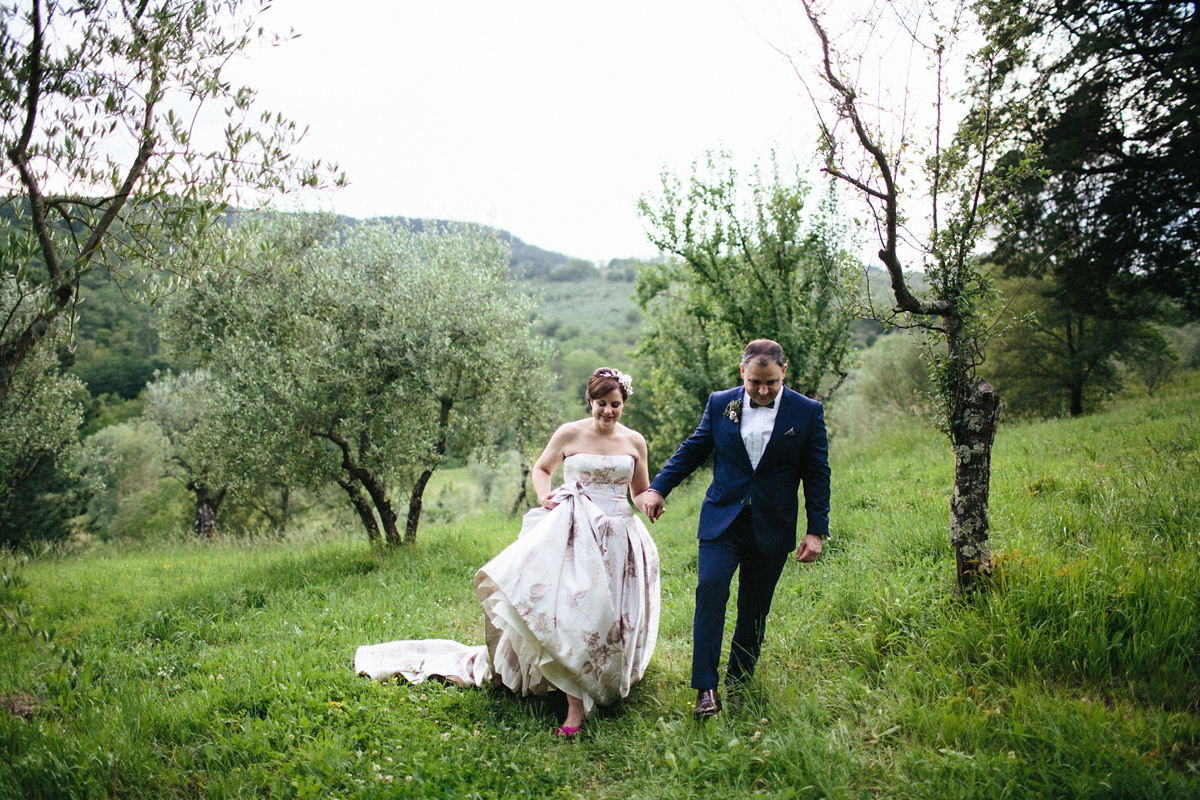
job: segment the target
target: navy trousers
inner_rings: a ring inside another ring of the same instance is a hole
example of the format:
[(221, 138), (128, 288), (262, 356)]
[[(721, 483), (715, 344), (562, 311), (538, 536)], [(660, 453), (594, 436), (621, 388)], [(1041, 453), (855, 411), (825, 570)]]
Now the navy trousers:
[(718, 670), (726, 610), (733, 573), (740, 569), (736, 622), (726, 674), (726, 685), (740, 682), (753, 674), (765, 635), (765, 624), (776, 584), (790, 553), (764, 554), (756, 545), (753, 533), (751, 513), (747, 506), (721, 535), (711, 540), (699, 540), (698, 577), (693, 635), (692, 689), (716, 689), (719, 684)]

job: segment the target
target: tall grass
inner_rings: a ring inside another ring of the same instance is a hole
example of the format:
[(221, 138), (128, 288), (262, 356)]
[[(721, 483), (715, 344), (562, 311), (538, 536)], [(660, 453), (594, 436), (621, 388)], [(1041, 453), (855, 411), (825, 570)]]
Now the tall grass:
[(834, 441), (834, 535), (818, 565), (789, 565), (777, 591), (760, 671), (740, 708), (700, 727), (690, 719), (690, 630), (695, 571), (694, 527), (704, 481), (673, 493), (666, 516), (652, 528), (663, 560), (663, 620), (654, 662), (628, 699), (593, 714), (580, 741), (564, 742), (550, 735), (565, 710), (560, 697), (521, 699), (499, 691), (373, 683), (352, 675), (351, 658), (357, 645), (416, 636), (482, 642), (480, 614), (470, 586), (474, 570), (515, 537), (517, 522), (496, 512), (425, 528), (415, 548), (372, 550), (357, 532), (302, 542), (168, 546), (36, 559), (4, 591), (5, 608), (23, 599), (42, 627), (54, 626), (57, 651), (12, 634), (0, 640), (0, 695), (13, 712), (0, 712), (0, 797), (607, 797), (1183, 798), (1200, 796), (1200, 573), (1195, 552), (1200, 528), (1200, 406), (1195, 387), (1182, 382), (1154, 399), (1132, 399), (1091, 418), (1004, 426), (996, 443), (991, 506), (996, 567), (991, 590), (968, 600), (956, 594), (947, 527), (952, 460), (938, 434), (911, 424), (878, 430), (870, 440)]

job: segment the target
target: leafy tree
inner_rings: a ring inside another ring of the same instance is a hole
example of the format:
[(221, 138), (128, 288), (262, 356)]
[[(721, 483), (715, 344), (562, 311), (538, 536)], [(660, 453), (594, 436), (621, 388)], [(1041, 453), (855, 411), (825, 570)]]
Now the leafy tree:
[(275, 235), (286, 239), (282, 257), (295, 263), (294, 270), (204, 280), (169, 306), (166, 329), (177, 347), (212, 370), (220, 385), (218, 420), (206, 430), (208, 447), (219, 456), (233, 485), (256, 486), (268, 480), (317, 487), (336, 481), (343, 488), (372, 540), (402, 541), (391, 491), (397, 484), (409, 492), (403, 541), (415, 541), (426, 486), (434, 471), (452, 457), (486, 454), (503, 433), (520, 430), (524, 447), (535, 438), (529, 426), (545, 420), (546, 392), (553, 380), (544, 367), (549, 354), (530, 329), (531, 302), (510, 285), (508, 248), (493, 233), (467, 225), (416, 233), (383, 225), (359, 225), (341, 240), (308, 247), (312, 229), (301, 220), (280, 220)]
[(600, 272), (592, 262), (581, 259), (571, 259), (554, 268), (545, 276), (546, 280), (553, 282), (575, 282), (596, 279), (600, 277)]
[(1160, 349), (1150, 322), (1174, 322), (1176, 308), (1194, 319), (1200, 309), (1200, 175), (1195, 166), (1200, 156), (1200, 24), (1195, 3), (1168, 0), (1018, 0), (988, 6), (983, 18), (993, 39), (1004, 42), (1007, 83), (1001, 109), (1011, 123), (1009, 140), (1017, 160), (1030, 144), (1038, 146), (1040, 175), (1003, 189), (1002, 197), (1019, 204), (1022, 212), (1000, 226), (994, 258), (1011, 276), (1034, 276), (1041, 288), (1038, 305), (1042, 335), (1027, 337), (1024, 355), (1045, 366), (1044, 392), (1055, 390), (1055, 375), (1071, 374), (1067, 410), (1072, 416), (1084, 412), (1086, 397), (1104, 397), (1114, 377), (1104, 365), (1123, 347)]
[(861, 395), (871, 408), (883, 414), (924, 415), (929, 412), (928, 399), (931, 388), (929, 374), (921, 357), (926, 347), (918, 335), (895, 331), (890, 335), (879, 337), (871, 347), (863, 352), (861, 364), (855, 371), (852, 390)]
[(781, 344), (788, 360), (788, 383), (810, 397), (825, 395), (844, 378), (850, 342), (852, 263), (841, 248), (842, 224), (827, 200), (815, 214), (806, 213), (811, 188), (799, 173), (786, 179), (773, 160), (768, 177), (758, 170), (750, 181), (741, 180), (725, 154), (709, 153), (703, 165), (695, 165), (687, 183), (669, 173), (663, 173), (661, 195), (638, 202), (651, 242), (672, 258), (664, 263), (642, 264), (637, 274), (636, 292), (646, 325), (636, 354), (653, 397), (650, 445), (656, 456), (668, 455), (671, 448), (689, 434), (711, 392), (737, 381), (736, 366), (745, 343), (757, 338), (772, 338)]
[(118, 516), (122, 502), (131, 497), (145, 497), (153, 494), (168, 472), (167, 460), (169, 446), (158, 423), (142, 418), (107, 426), (87, 437), (76, 460), (77, 468), (83, 480), (95, 486), (87, 506), (90, 523), (100, 530), (102, 535), (121, 537), (130, 532), (118, 529), (114, 522)]
[[(66, 336), (59, 326), (53, 326), (47, 333), (51, 343), (28, 357), (14, 373), (10, 392), (0, 407), (0, 547), (20, 546), (39, 539), (59, 539), (66, 535), (65, 520), (78, 513), (62, 505), (71, 490), (57, 468), (70, 454), (77, 441), (77, 431), (82, 421), (82, 410), (78, 398), (85, 394), (77, 378), (61, 373), (53, 344)], [(0, 284), (0, 300), (6, 296), (8, 287)]]
[(207, 446), (205, 435), (211, 427), (219, 391), (208, 370), (196, 370), (176, 375), (170, 372), (158, 376), (146, 389), (143, 417), (157, 425), (167, 446), (164, 462), (168, 473), (195, 495), (195, 509), (192, 525), (193, 534), (205, 540), (215, 540), (217, 532), (217, 515), (231, 487), (216, 453)]
[[(818, 104), (828, 172), (856, 191), (870, 207), (880, 242), (879, 257), (887, 271), (901, 324), (925, 329), (932, 342), (930, 357), (935, 396), (955, 455), (955, 479), (950, 518), (950, 538), (955, 550), (958, 586), (965, 591), (975, 587), (981, 575), (990, 571), (988, 503), (989, 499), (991, 452), (1000, 413), (1000, 400), (993, 387), (976, 374), (993, 322), (987, 304), (993, 290), (973, 254), (988, 227), (1006, 219), (1011, 210), (997, 199), (997, 183), (1025, 179), (1033, 170), (1028, 156), (1014, 161), (1006, 171), (992, 172), (997, 138), (1002, 135), (992, 103), (998, 84), (997, 66), (1005, 52), (986, 39), (971, 60), (980, 77), (975, 96), (976, 106), (960, 126), (952, 144), (943, 145), (940, 128), (945, 94), (944, 67), (967, 23), (965, 4), (959, 3), (939, 26), (934, 10), (921, 5), (899, 9), (888, 3), (879, 14), (894, 14), (915, 48), (928, 54), (936, 71), (936, 118), (924, 156), (920, 179), (907, 171), (908, 153), (916, 146), (907, 132), (901, 141), (890, 141), (872, 100), (870, 115), (860, 90), (847, 76), (854, 73), (846, 56), (836, 51), (810, 0), (802, 0), (821, 49), (820, 73), (828, 100)], [(906, 217), (927, 201), (932, 229), (918, 252), (929, 282), (928, 294), (915, 295), (902, 262), (902, 230)], [(861, 23), (867, 27), (884, 24), (880, 17)], [(902, 131), (910, 120), (895, 119)]]
[(1010, 71), (1004, 109), (1013, 119), (1012, 136), (1021, 147), (1036, 143), (1045, 177), (1010, 187), (1024, 212), (1001, 229), (1000, 252), (1034, 267), (1064, 246), (1069, 250), (1054, 268), (1080, 294), (1110, 289), (1123, 297), (1147, 291), (1179, 300), (1192, 314), (1200, 312), (1200, 213), (1200, 175), (1194, 167), (1200, 154), (1200, 58), (1200, 24), (1195, 3), (1168, 0), (1020, 0), (988, 7), (984, 19), (994, 39), (1005, 42), (1005, 68)]
[(1136, 345), (1145, 333), (1142, 324), (1133, 319), (1100, 320), (1085, 314), (1073, 313), (1067, 305), (1056, 301), (1059, 283), (1049, 276), (1030, 277), (1020, 280), (1008, 280), (1002, 284), (1011, 299), (1006, 306), (1006, 317), (1022, 321), (1008, 330), (1002, 341), (993, 345), (985, 370), (988, 378), (1004, 395), (1007, 407), (1013, 412), (1046, 415), (1068, 414), (1076, 417), (1087, 408), (1096, 406), (1121, 388), (1124, 383), (1114, 356)]
[[(214, 0), (26, 0), (0, 5), (0, 169), (6, 194), (0, 202), (0, 257), (6, 278), (17, 288), (0, 311), (0, 404), (13, 388), (17, 368), (43, 342), (56, 318), (74, 315), (78, 280), (90, 269), (103, 266), (134, 298), (152, 297), (210, 265), (237, 257), (237, 248), (226, 240), (223, 215), (229, 203), (254, 204), (272, 193), (302, 184), (317, 185), (319, 163), (303, 163), (289, 151), (303, 132), (281, 116), (253, 112), (254, 91), (231, 85), (222, 73), (226, 64), (260, 37), (254, 17), (267, 0)], [(228, 124), (219, 135), (216, 114), (223, 109)]]

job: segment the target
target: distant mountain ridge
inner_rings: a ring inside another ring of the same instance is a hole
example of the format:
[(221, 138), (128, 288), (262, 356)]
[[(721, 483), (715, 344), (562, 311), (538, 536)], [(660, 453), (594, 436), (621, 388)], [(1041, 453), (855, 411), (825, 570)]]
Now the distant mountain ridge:
[[(509, 269), (515, 278), (532, 278), (549, 276), (555, 269), (570, 263), (584, 260), (572, 258), (564, 254), (547, 250), (527, 243), (504, 229), (494, 229), (501, 239), (509, 244), (512, 252)], [(369, 218), (365, 220), (339, 215), (338, 219), (340, 224), (350, 227), (367, 222), (377, 221), (385, 224), (420, 232), (429, 227), (443, 227), (457, 223), (451, 220), (410, 218), (401, 216), (385, 216)], [(595, 266), (585, 261), (587, 265)]]

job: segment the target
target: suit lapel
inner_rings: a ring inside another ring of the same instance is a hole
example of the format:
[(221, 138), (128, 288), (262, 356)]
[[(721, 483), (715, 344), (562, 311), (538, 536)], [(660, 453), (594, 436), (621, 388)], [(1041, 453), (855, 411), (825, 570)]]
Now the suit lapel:
[[(729, 426), (725, 429), (726, 435), (730, 436), (731, 440), (726, 446), (726, 451), (738, 453), (734, 457), (740, 460), (748, 471), (751, 467), (749, 459), (740, 431), (742, 416), (745, 410), (744, 406), (744, 390), (741, 386), (734, 390), (730, 390), (722, 397), (721, 414), (722, 419), (721, 424)], [(737, 423), (733, 422), (725, 412), (731, 402), (743, 400), (743, 406), (739, 412)]]
[(758, 465), (759, 470), (765, 464), (782, 445), (781, 438), (792, 425), (787, 420), (794, 408), (794, 399), (788, 396), (789, 391), (788, 387), (783, 387), (778, 396), (778, 406), (771, 434)]

